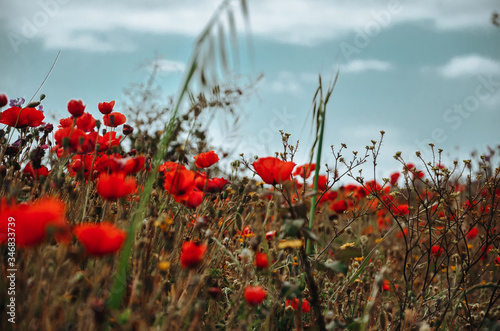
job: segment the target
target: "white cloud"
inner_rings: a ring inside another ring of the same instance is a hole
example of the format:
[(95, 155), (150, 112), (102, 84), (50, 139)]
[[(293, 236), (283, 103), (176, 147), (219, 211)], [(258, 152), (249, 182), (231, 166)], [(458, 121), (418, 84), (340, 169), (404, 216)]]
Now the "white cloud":
[(268, 90), (275, 93), (289, 93), (296, 94), (304, 92), (303, 85), (305, 84), (309, 84), (318, 80), (317, 75), (305, 72), (299, 73), (295, 73), (287, 71), (280, 71), (277, 76), (270, 79), (267, 76), (264, 80), (262, 90)]
[(176, 61), (165, 59), (158, 59), (152, 65), (152, 66), (156, 65), (159, 72), (168, 73), (179, 72), (183, 72), (185, 68), (185, 64), (184, 62)]
[[(252, 32), (256, 36), (280, 42), (302, 45), (312, 45), (361, 33), (376, 35), (385, 28), (404, 23), (420, 23), (435, 29), (451, 29), (458, 30), (490, 25), (489, 16), (498, 5), (496, 0), (486, 0), (479, 2), (467, 0), (443, 1), (428, 0), (414, 1), (397, 0), (388, 2), (380, 0), (339, 1), (321, 0), (255, 0), (248, 2)], [(67, 44), (69, 48), (78, 48), (84, 51), (121, 51), (133, 49), (133, 44), (125, 47), (119, 45), (114, 39), (98, 40), (96, 34), (125, 31), (160, 34), (175, 34), (194, 37), (199, 33), (221, 1), (217, 0), (196, 0), (174, 1), (147, 0), (142, 2), (121, 0), (109, 0), (105, 2), (94, 0), (89, 0), (84, 2), (63, 0), (26, 0), (24, 1), (3, 1), (0, 16), (7, 31), (17, 33), (26, 37), (26, 31), (33, 27), (36, 32), (27, 39), (41, 39), (47, 48), (60, 48)], [(233, 7), (239, 29), (243, 29), (239, 1), (234, 1)], [(70, 39), (82, 35), (87, 37), (80, 47)], [(120, 33), (114, 33), (113, 38)]]
[(113, 51), (124, 52), (130, 52), (135, 50), (135, 46), (127, 42), (120, 37), (112, 36), (107, 36), (103, 34), (89, 33), (88, 32), (82, 33), (76, 33), (70, 34), (62, 32), (58, 34), (58, 38), (45, 38), (45, 48), (51, 49), (84, 50), (88, 52), (109, 52)]
[(352, 73), (359, 73), (370, 70), (377, 71), (387, 71), (392, 69), (392, 65), (388, 62), (377, 60), (354, 60), (341, 67), (341, 72)]
[(437, 68), (438, 73), (444, 77), (449, 78), (456, 78), (462, 76), (466, 76), (484, 74), (496, 74), (500, 73), (500, 62), (492, 59), (475, 54), (470, 54), (472, 55), (467, 55), (455, 57), (442, 66)]

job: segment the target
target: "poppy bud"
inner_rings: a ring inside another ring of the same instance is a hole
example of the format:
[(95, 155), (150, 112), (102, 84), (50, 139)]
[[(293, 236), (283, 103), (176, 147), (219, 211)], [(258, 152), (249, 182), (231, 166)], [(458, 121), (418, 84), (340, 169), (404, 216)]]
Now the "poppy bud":
[(62, 142), (62, 147), (65, 148), (69, 148), (70, 143), (70, 139), (67, 137), (63, 137)]
[(104, 319), (106, 315), (106, 306), (104, 300), (99, 298), (96, 298), (92, 300), (90, 305), (94, 314), (94, 317), (97, 323), (99, 324), (103, 323)]
[(49, 123), (45, 125), (44, 128), (45, 133), (51, 133), (53, 130), (53, 125)]
[(78, 117), (82, 115), (84, 112), (86, 106), (85, 106), (81, 100), (70, 100), (67, 106), (69, 113), (73, 115), (74, 117)]
[(5, 155), (8, 156), (14, 156), (19, 152), (19, 148), (15, 146), (9, 146), (6, 148)]
[(6, 105), (7, 105), (8, 101), (8, 99), (6, 95), (4, 94), (0, 94), (0, 107), (2, 107)]
[(27, 108), (34, 108), (40, 105), (40, 102), (38, 101), (32, 101), (34, 102), (30, 102), (26, 107)]
[(134, 129), (133, 127), (127, 124), (126, 123), (123, 127), (123, 131), (122, 131), (124, 135), (128, 135), (132, 133)]
[(212, 287), (208, 289), (208, 291), (209, 295), (214, 299), (216, 299), (222, 296), (222, 292), (220, 288), (218, 287)]

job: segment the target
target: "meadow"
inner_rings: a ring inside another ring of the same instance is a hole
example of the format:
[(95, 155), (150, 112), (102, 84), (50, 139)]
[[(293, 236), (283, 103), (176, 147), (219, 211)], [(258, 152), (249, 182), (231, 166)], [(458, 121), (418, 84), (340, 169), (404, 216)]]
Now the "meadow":
[[(404, 157), (416, 151), (395, 152), (394, 158), (401, 164), (388, 178), (376, 178), (357, 171), (370, 163), (375, 171), (385, 132), (368, 143), (364, 151), (352, 151), (340, 142), (323, 142), (327, 106), (337, 82), (338, 72), (326, 86), (320, 76), (311, 109), (314, 139), (309, 162), (297, 164), (295, 158), (298, 146), (287, 132), (280, 131), (284, 148), (273, 155), (254, 157), (227, 155), (219, 146), (211, 146), (200, 118), (215, 112), (234, 112), (234, 106), (246, 91), (216, 83), (218, 63), (224, 68), (228, 49), (223, 45), (218, 59), (201, 51), (221, 41), (211, 33), (225, 7), (221, 7), (198, 40), (179, 91), (170, 104), (145, 105), (153, 99), (149, 86), (138, 88), (137, 102), (118, 112), (112, 99), (92, 106), (68, 96), (67, 114), (51, 124), (43, 110), (44, 94), (28, 101), (0, 93), (0, 173), (1, 191), (0, 212), (0, 313), (1, 330), (419, 330), (500, 330), (500, 274), (499, 233), (500, 165), (497, 160), (500, 147), (466, 161), (442, 162), (443, 151), (430, 144), (433, 157), (427, 161), (417, 150), (418, 163), (408, 163)], [(230, 160), (230, 168), (219, 166), (221, 159)], [(194, 79), (204, 88), (195, 93)], [(321, 164), (326, 154), (334, 162)]]

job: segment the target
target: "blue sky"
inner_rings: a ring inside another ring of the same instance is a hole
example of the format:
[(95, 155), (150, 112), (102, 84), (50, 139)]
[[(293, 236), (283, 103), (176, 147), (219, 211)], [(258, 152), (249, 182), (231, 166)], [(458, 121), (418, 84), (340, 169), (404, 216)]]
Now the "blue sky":
[[(328, 107), (325, 147), (346, 143), (350, 150), (362, 150), (384, 130), (386, 135), (381, 154), (379, 176), (399, 168), (392, 155), (401, 150), (406, 159), (415, 161), (414, 152), (419, 149), (429, 160), (428, 143), (433, 142), (451, 158), (465, 159), (472, 150), (486, 151), (486, 145), (497, 146), (500, 141), (500, 29), (490, 23), (491, 13), (500, 11), (500, 4), (493, 0), (478, 1), (450, 0), (397, 1), (249, 0), (252, 53), (248, 52), (238, 0), (233, 5), (240, 36), (240, 68), (233, 72), (233, 83), (244, 85), (262, 73), (264, 77), (250, 97), (237, 108), (244, 120), (234, 140), (228, 141), (229, 132), (223, 127), (224, 118), (219, 118), (211, 129), (212, 142), (241, 153), (263, 156), (282, 150), (279, 128), (292, 134), (291, 140), (301, 140), (296, 162), (305, 162), (312, 142), (308, 113), (319, 73), (326, 83), (335, 67), (340, 67), (340, 78)], [(12, 98), (22, 96), (29, 99), (44, 78), (58, 51), (63, 51), (54, 70), (41, 91), (46, 94), (45, 111), (58, 117), (66, 116), (66, 104), (71, 98), (82, 99), (91, 113), (98, 117), (97, 102), (113, 100), (119, 105), (123, 99), (123, 88), (134, 82), (145, 82), (150, 70), (145, 63), (159, 53), (162, 71), (157, 80), (167, 95), (174, 95), (196, 38), (220, 1), (86, 1), (64, 0), (14, 1), (0, 0), (0, 48), (0, 90)], [(323, 162), (331, 162), (332, 158), (327, 151)]]

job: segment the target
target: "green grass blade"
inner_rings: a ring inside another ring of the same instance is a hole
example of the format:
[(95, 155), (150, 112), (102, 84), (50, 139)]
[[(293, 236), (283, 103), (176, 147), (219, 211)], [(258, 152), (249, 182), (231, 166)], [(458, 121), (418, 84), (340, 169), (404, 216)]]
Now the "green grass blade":
[[(148, 178), (147, 178), (143, 192), (141, 193), (139, 205), (133, 216), (128, 231), (128, 235), (121, 254), (118, 269), (112, 285), (108, 306), (114, 309), (118, 308), (121, 302), (126, 289), (126, 277), (136, 232), (140, 225), (144, 217), (144, 212), (149, 200), (152, 189), (157, 173), (157, 169), (166, 154), (169, 145), (173, 137), (175, 126), (178, 120), (178, 114), (185, 95), (188, 93), (189, 87), (195, 73), (199, 69), (203, 72), (205, 68), (198, 68), (198, 63), (205, 62), (200, 57), (203, 53), (201, 48), (203, 47), (207, 38), (210, 38), (210, 32), (217, 23), (222, 12), (228, 5), (230, 1), (224, 1), (218, 8), (210, 20), (206, 27), (201, 33), (195, 44), (189, 68), (185, 73), (171, 118), (166, 126), (157, 151), (154, 156), (153, 160), (152, 169)], [(212, 42), (208, 46), (213, 47)]]

